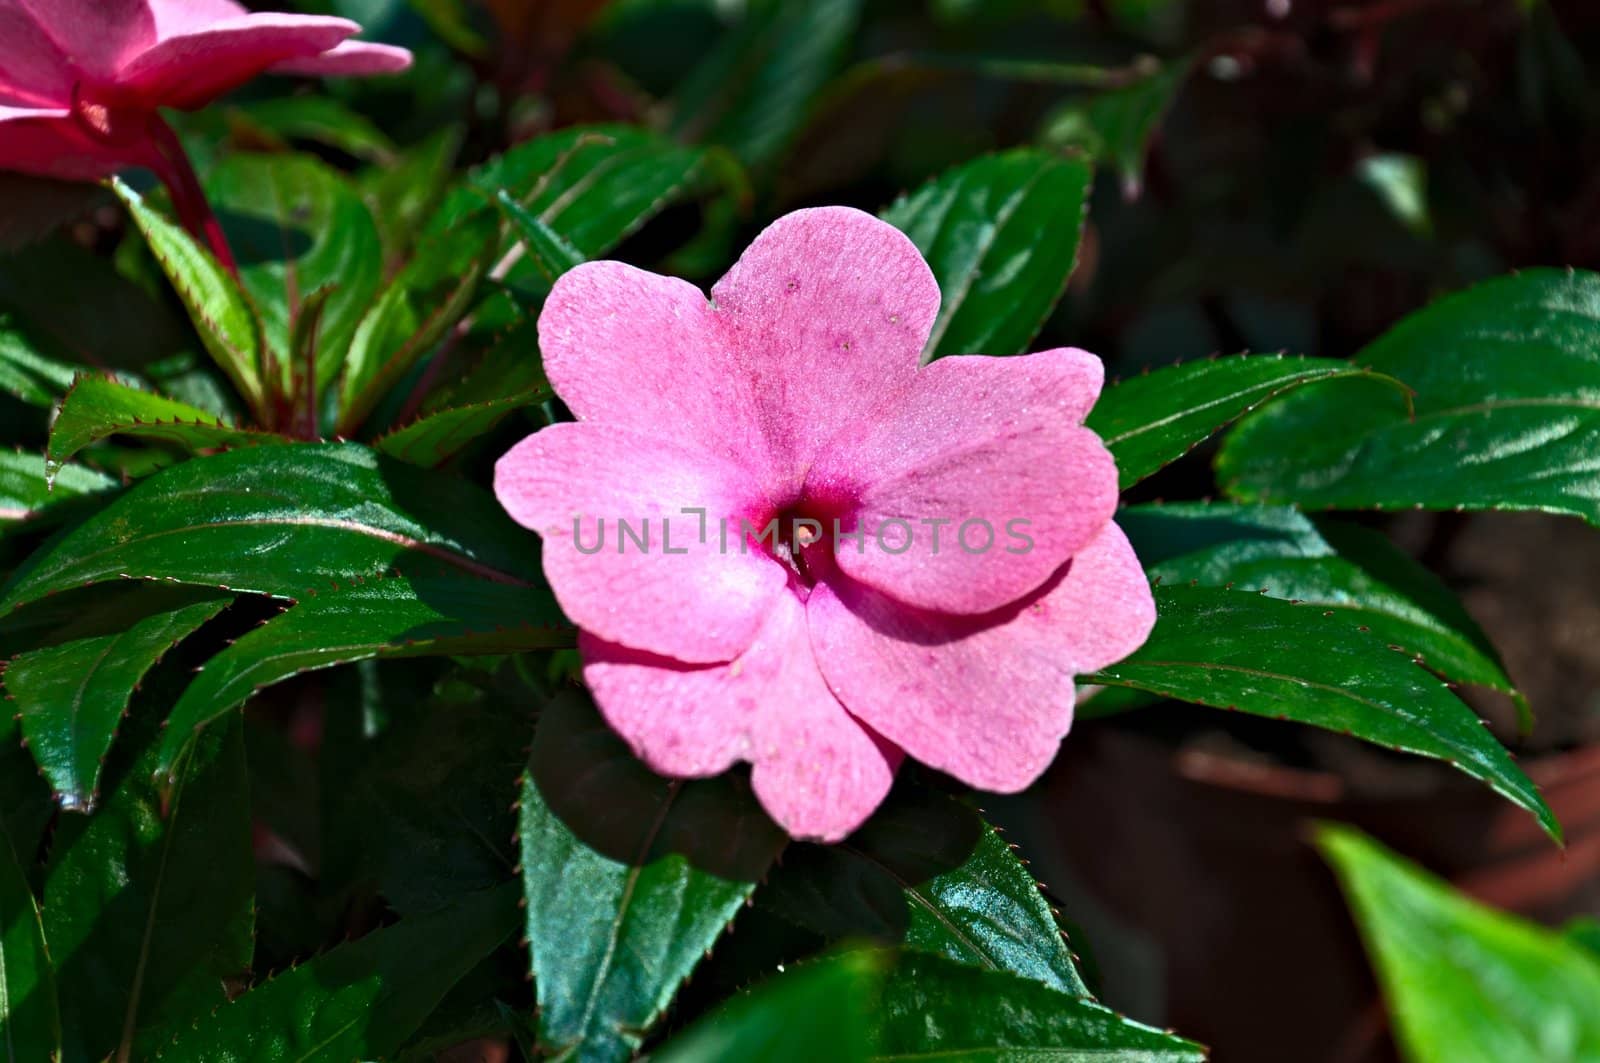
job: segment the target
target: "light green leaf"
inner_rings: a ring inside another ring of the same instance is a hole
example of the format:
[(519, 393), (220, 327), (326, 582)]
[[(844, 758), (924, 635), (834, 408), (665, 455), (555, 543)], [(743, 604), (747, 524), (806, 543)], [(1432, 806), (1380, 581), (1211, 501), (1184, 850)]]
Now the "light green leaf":
[(1410, 1063), (1504, 1063), (1514, 1060), (1544, 1063), (1579, 1063), (1600, 1058), (1600, 960), (1559, 934), (1477, 903), (1350, 827), (1326, 825), (1318, 832), (1318, 845), (1339, 876), (1392, 1011), (1401, 1047)]

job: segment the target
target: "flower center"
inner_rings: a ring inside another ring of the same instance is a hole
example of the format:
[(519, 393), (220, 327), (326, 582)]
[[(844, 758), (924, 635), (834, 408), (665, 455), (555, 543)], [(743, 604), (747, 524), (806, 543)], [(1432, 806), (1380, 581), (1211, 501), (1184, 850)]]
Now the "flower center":
[(833, 570), (836, 542), (841, 535), (849, 534), (853, 527), (852, 506), (846, 497), (808, 496), (776, 511), (765, 527), (757, 530), (761, 542), (771, 556), (791, 571), (804, 586), (811, 587)]
[(74, 84), (72, 95), (72, 115), (77, 125), (92, 139), (102, 144), (121, 147), (145, 137), (149, 114), (146, 110), (117, 102), (113, 97), (84, 82)]

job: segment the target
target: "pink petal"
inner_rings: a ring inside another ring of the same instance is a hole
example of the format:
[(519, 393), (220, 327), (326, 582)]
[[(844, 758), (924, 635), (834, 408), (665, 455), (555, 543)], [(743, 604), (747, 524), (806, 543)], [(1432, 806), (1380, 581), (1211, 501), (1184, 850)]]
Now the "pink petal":
[(982, 614), (1035, 590), (1103, 528), (1116, 509), (1118, 482), (1114, 461), (1096, 435), (1079, 425), (1098, 393), (1104, 375), (1098, 359), (1079, 350), (1062, 349), (1017, 358), (947, 357), (924, 367), (894, 401), (838, 438), (812, 469), (807, 488), (854, 498), (854, 528), (863, 540), (840, 539), (837, 562), (851, 576), (914, 606), (946, 612)]
[(95, 181), (129, 167), (149, 164), (148, 145), (140, 141), (118, 149), (88, 137), (67, 110), (0, 107), (0, 168), (37, 176), (76, 181)]
[(314, 77), (327, 76), (368, 76), (396, 73), (409, 69), (413, 60), (412, 54), (408, 49), (387, 45), (355, 41), (345, 41), (334, 48), (317, 56), (280, 63), (270, 68), (271, 73)]
[(147, 0), (155, 21), (155, 40), (159, 41), (194, 33), (219, 23), (249, 15), (248, 9), (233, 0)]
[(697, 668), (585, 637), (581, 645), (586, 660), (584, 676), (608, 722), (649, 766), (667, 775), (694, 777), (717, 774), (738, 761), (753, 762), (752, 786), (768, 813), (796, 838), (836, 841), (851, 833), (881, 802), (890, 787), (899, 758), (845, 711), (823, 681), (810, 645), (803, 606), (793, 593), (779, 594), (755, 642), (733, 662)]
[(144, 0), (0, 0), (0, 87), (14, 86), (25, 92), (50, 94), (61, 100), (69, 97), (72, 83), (85, 75), (106, 79), (118, 69), (125, 57), (148, 45), (154, 38), (153, 19)]
[(165, 37), (127, 62), (118, 75), (119, 88), (138, 96), (145, 104), (188, 109), (200, 107), (248, 81), (269, 68), (288, 61), (313, 57), (331, 49), (361, 29), (356, 23), (340, 18), (278, 14), (251, 14), (199, 25), (186, 25), (184, 32)]
[(766, 227), (713, 290), (713, 297), (739, 362), (753, 384), (758, 414), (775, 453), (781, 457), (797, 492), (807, 466), (835, 436), (869, 416), (876, 405), (910, 383), (939, 307), (940, 292), (932, 273), (911, 241), (894, 227), (864, 212), (838, 206), (795, 211)]
[[(604, 640), (693, 663), (730, 661), (749, 646), (789, 578), (782, 566), (757, 548), (744, 548), (739, 533), (741, 519), (760, 529), (758, 512), (763, 505), (758, 487), (740, 467), (675, 443), (615, 426), (567, 423), (549, 426), (515, 446), (496, 465), (494, 490), (512, 518), (543, 536), (543, 570), (566, 614), (580, 627)], [(647, 544), (620, 538), (619, 519)], [(725, 548), (721, 536), (722, 520), (729, 522)], [(685, 511), (691, 507), (705, 510), (705, 518)], [(575, 520), (582, 536), (574, 542)]]
[(537, 322), (543, 367), (557, 393), (580, 420), (612, 424), (676, 438), (749, 469), (766, 468), (766, 449), (749, 383), (733, 359), (716, 314), (701, 291), (684, 281), (647, 272), (613, 260), (580, 265), (558, 279)]
[(1112, 522), (1037, 595), (985, 617), (956, 617), (913, 610), (849, 579), (816, 585), (806, 605), (812, 639), (827, 682), (849, 711), (918, 760), (981, 789), (1012, 793), (1026, 787), (1049, 765), (1073, 718), (1075, 676), (1115, 663), (1142, 644), (1155, 622), (1155, 609), (1148, 582), (1126, 538)]

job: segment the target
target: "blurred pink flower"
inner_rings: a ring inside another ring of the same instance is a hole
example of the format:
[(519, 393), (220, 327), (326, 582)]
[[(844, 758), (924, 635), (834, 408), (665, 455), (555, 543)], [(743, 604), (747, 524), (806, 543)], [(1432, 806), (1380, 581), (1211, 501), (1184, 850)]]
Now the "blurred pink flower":
[(757, 797), (793, 836), (832, 841), (848, 835), (884, 798), (903, 753), (981, 789), (1012, 792), (1029, 785), (1051, 761), (1074, 716), (1074, 676), (1115, 663), (1143, 643), (1156, 617), (1148, 581), (1113, 516), (1118, 494), (1114, 460), (1083, 422), (1103, 383), (1102, 363), (1082, 350), (1058, 349), (1016, 358), (948, 357), (918, 368), (941, 302), (936, 281), (914, 245), (892, 226), (851, 208), (818, 208), (785, 215), (762, 233), (707, 298), (692, 285), (610, 261), (581, 265), (558, 280), (538, 323), (545, 370), (578, 422), (552, 425), (521, 442), (497, 463), (496, 493), (513, 518), (543, 535), (543, 567), (562, 606), (580, 628), (586, 679), (604, 716), (648, 764), (669, 776), (705, 777), (747, 760)]
[(158, 108), (197, 109), (264, 72), (312, 75), (365, 75), (403, 70), (412, 58), (404, 49), (349, 40), (361, 27), (342, 18), (269, 13), (253, 14), (232, 0), (0, 0), (0, 169), (69, 180), (97, 180), (129, 166), (149, 167), (172, 189), (176, 206), (192, 230), (213, 224), (177, 140), (158, 113)]

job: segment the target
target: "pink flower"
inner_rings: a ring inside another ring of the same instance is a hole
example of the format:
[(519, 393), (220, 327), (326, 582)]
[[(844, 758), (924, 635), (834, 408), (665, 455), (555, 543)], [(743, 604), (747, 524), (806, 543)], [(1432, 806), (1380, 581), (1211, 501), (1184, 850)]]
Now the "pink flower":
[[(655, 770), (677, 777), (709, 776), (747, 760), (758, 799), (793, 836), (833, 841), (848, 835), (884, 798), (903, 753), (981, 789), (1012, 792), (1029, 785), (1051, 761), (1074, 716), (1074, 676), (1115, 663), (1145, 641), (1156, 616), (1147, 579), (1112, 517), (1118, 498), (1115, 464), (1098, 438), (1082, 424), (1104, 381), (1101, 362), (1081, 350), (1058, 349), (1016, 358), (952, 357), (918, 368), (941, 302), (936, 281), (910, 240), (884, 222), (849, 208), (818, 208), (785, 215), (762, 233), (706, 299), (694, 286), (611, 261), (582, 265), (559, 279), (538, 322), (546, 372), (578, 422), (552, 425), (523, 441), (498, 462), (495, 491), (513, 518), (544, 536), (543, 568), (563, 608), (580, 628), (586, 680), (607, 720)], [(775, 518), (779, 535), (760, 537)]]
[(405, 49), (348, 41), (361, 27), (342, 18), (280, 14), (251, 14), (232, 0), (0, 0), (0, 168), (67, 180), (97, 180), (130, 166), (149, 167), (164, 179), (191, 230), (214, 228), (177, 140), (158, 114), (158, 108), (197, 109), (265, 72), (313, 75), (363, 75), (404, 70), (412, 59)]

